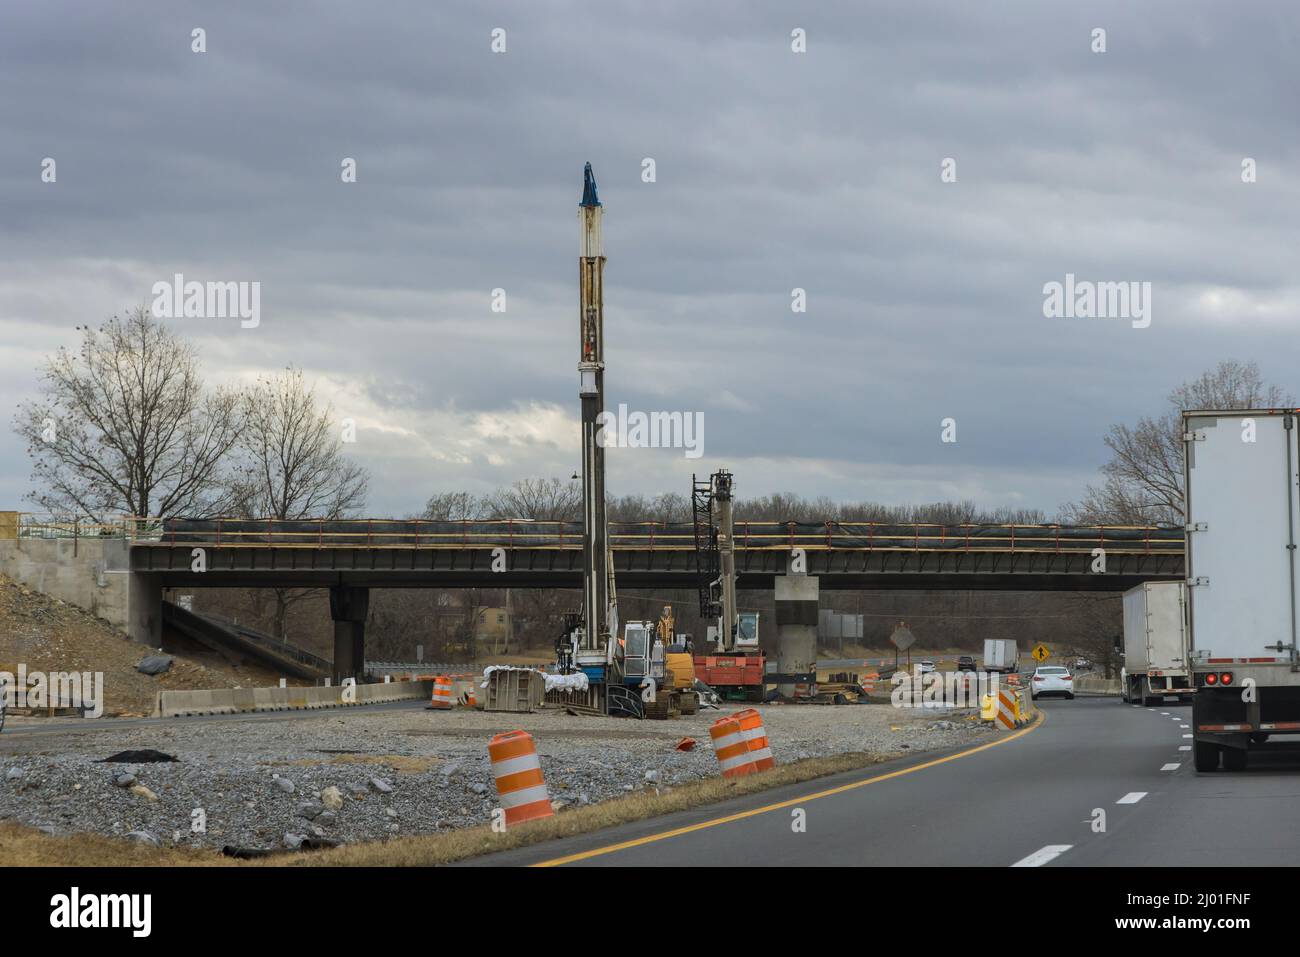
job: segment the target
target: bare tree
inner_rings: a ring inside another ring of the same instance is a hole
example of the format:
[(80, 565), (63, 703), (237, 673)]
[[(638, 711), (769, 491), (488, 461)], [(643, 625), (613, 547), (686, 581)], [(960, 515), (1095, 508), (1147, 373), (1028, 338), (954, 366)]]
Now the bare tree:
[(83, 341), (77, 354), (62, 348), (43, 365), (42, 399), (19, 405), (13, 430), (27, 441), (37, 490), (27, 497), (54, 515), (104, 522), (121, 513), (138, 516), (168, 516), (207, 511), (221, 506), (220, 463), (238, 436), (238, 404), (232, 393), (204, 389), (193, 347), (159, 324), (142, 305), (123, 317), (115, 316), (98, 329), (82, 328)]
[[(309, 518), (338, 519), (353, 515), (363, 508), (368, 487), (367, 470), (344, 457), (342, 439), (334, 423), (332, 407), (318, 403), (314, 390), (306, 384), (301, 371), (291, 368), (278, 375), (260, 379), (241, 395), (243, 425), (238, 444), (241, 459), (233, 480), (233, 496), (244, 517), (288, 520)], [(275, 589), (274, 634), (284, 639), (288, 607), (311, 594), (311, 589)]]
[(610, 497), (607, 504), (607, 517), (610, 522), (634, 522), (687, 523), (692, 521), (691, 501), (683, 494), (671, 492), (664, 492), (652, 498), (636, 495)]
[(527, 479), (515, 482), (507, 489), (500, 489), (483, 500), (483, 513), (498, 518), (522, 518), (543, 521), (575, 521), (581, 517), (581, 502), (582, 492), (580, 483), (556, 478), (544, 479)]
[(348, 517), (363, 508), (368, 487), (367, 470), (343, 456), (343, 443), (334, 420), (332, 406), (319, 404), (313, 388), (307, 386), (301, 370), (290, 368), (279, 375), (261, 378), (241, 395), (243, 425), (237, 446), (242, 458), (236, 470), (234, 484), (240, 511), (248, 517), (286, 519), (318, 518), (333, 519)]
[(419, 518), (435, 521), (461, 521), (478, 519), (482, 516), (483, 508), (481, 500), (472, 493), (465, 491), (449, 491), (432, 495), (428, 500)]
[(1181, 413), (1186, 410), (1270, 408), (1294, 405), (1294, 399), (1280, 387), (1264, 383), (1257, 365), (1229, 360), (1172, 390), (1168, 399), (1170, 408), (1158, 418), (1144, 416), (1132, 427), (1122, 424), (1112, 425), (1104, 440), (1112, 455), (1102, 469), (1102, 485), (1088, 487), (1082, 500), (1062, 507), (1062, 519), (1077, 524), (1153, 524), (1169, 526), (1182, 524), (1184, 513), (1183, 488), (1183, 447)]

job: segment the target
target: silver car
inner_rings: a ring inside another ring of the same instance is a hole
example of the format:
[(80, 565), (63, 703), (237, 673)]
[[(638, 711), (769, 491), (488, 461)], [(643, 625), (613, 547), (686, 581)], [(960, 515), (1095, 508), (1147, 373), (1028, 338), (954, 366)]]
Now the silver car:
[(1031, 697), (1034, 701), (1045, 695), (1061, 695), (1070, 700), (1074, 698), (1073, 682), (1072, 675), (1067, 668), (1059, 666), (1041, 666), (1035, 669), (1030, 681)]

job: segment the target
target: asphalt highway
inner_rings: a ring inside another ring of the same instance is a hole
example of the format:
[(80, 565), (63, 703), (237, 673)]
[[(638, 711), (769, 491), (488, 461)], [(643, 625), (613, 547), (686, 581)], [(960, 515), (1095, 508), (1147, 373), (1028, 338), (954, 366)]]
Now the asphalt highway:
[(1148, 709), (1123, 704), (1114, 697), (1039, 701), (1043, 717), (1028, 729), (1007, 733), (994, 744), (913, 758), (585, 835), (475, 859), (477, 865), (765, 866), (778, 865), (942, 866), (947, 865), (1026, 866), (1291, 865), (1300, 857), (1300, 751), (1254, 756), (1247, 772), (1196, 774), (1191, 759), (1190, 707), (1172, 703)]

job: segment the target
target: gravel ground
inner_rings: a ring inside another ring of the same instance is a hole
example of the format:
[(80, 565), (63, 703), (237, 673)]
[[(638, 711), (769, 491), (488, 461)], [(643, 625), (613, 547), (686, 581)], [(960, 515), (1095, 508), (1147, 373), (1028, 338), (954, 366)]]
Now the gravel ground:
[[(349, 843), (487, 824), (497, 799), (485, 744), (493, 733), (520, 728), (534, 734), (552, 800), (570, 806), (603, 801), (644, 787), (665, 787), (718, 774), (707, 731), (718, 711), (664, 722), (573, 717), (553, 709), (523, 716), (459, 710), (447, 713), (417, 709), (380, 712), (352, 709), (345, 712), (311, 713), (289, 720), (178, 721), (172, 725), (78, 732), (73, 718), (66, 733), (25, 737), (0, 734), (0, 819), (9, 818), (59, 834), (86, 831), (170, 844), (272, 848), (296, 845), (304, 836)], [(894, 754), (941, 749), (987, 739), (994, 733), (964, 712), (900, 711), (885, 705), (851, 706), (766, 706), (760, 707), (778, 763), (848, 752)], [(172, 763), (100, 763), (103, 758), (126, 749), (156, 749), (178, 759)], [(674, 750), (684, 735), (698, 741), (692, 752)], [(191, 825), (201, 817), (206, 828), (197, 832)]]

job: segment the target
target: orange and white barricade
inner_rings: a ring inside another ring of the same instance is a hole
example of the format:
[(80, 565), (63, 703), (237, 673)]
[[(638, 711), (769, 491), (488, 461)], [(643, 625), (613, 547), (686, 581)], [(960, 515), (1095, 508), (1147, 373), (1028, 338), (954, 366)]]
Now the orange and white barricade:
[(505, 817), (507, 827), (531, 820), (549, 817), (554, 814), (532, 736), (525, 731), (517, 730), (498, 734), (491, 739), (488, 746), (497, 791)]
[(448, 710), (452, 708), (454, 700), (451, 679), (445, 675), (439, 675), (434, 678), (434, 685), (430, 704), (427, 709), (438, 710)]
[(755, 772), (754, 758), (742, 733), (740, 722), (733, 717), (722, 717), (715, 721), (710, 728), (710, 736), (723, 778), (734, 778), (744, 776)]
[(997, 690), (997, 708), (994, 717), (995, 727), (999, 730), (1014, 730), (1017, 726), (1017, 708), (1016, 693), (1014, 689), (1004, 689)]
[(775, 765), (766, 731), (760, 713), (752, 708), (735, 713), (734, 717), (740, 724), (742, 737), (745, 739), (754, 761), (755, 769), (761, 771), (772, 769)]
[(741, 731), (740, 722), (734, 718), (718, 718), (708, 730), (708, 735), (714, 742), (714, 753), (718, 759), (718, 770), (723, 772), (723, 778), (741, 778), (758, 770), (754, 765), (754, 756), (749, 749), (749, 741), (745, 741), (745, 733)]

